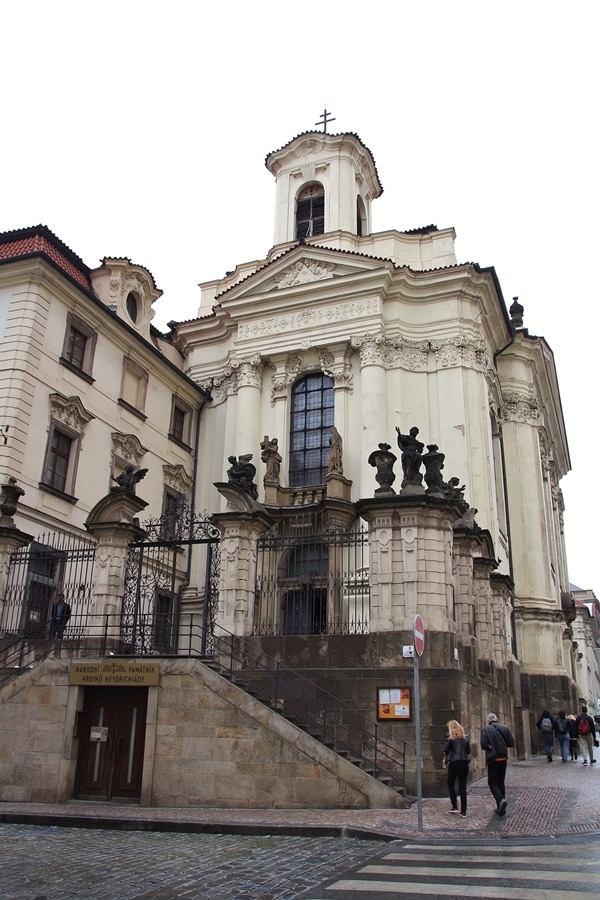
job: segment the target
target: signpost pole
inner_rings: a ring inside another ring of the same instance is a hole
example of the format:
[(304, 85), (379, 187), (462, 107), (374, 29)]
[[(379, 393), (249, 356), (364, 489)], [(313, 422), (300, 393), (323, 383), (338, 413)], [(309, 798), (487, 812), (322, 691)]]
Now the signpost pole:
[(418, 831), (423, 831), (422, 798), (421, 748), (420, 707), (419, 661), (424, 648), (424, 628), (421, 616), (415, 615), (413, 633), (414, 642), (413, 665), (414, 680), (413, 689), (414, 697), (416, 761), (416, 785), (418, 820)]

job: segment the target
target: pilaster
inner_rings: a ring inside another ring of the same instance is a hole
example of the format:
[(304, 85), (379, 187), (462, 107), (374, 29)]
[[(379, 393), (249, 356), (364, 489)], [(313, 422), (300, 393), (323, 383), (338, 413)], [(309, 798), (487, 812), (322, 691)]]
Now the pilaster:
[(213, 515), (213, 521), (221, 532), (221, 569), (219, 585), (219, 609), (218, 624), (227, 631), (238, 636), (251, 636), (254, 622), (254, 614), (257, 554), (256, 549), (258, 537), (266, 530), (273, 526), (274, 522), (261, 504), (235, 486), (216, 482), (215, 487), (228, 501), (226, 511)]

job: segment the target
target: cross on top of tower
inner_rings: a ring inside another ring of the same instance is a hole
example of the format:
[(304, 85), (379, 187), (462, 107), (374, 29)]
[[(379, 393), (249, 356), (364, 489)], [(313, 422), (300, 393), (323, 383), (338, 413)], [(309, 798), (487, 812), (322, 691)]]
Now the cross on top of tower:
[(323, 114), (322, 113), (320, 117), (322, 121), (315, 123), (315, 125), (323, 125), (323, 129), (324, 133), (327, 133), (327, 126), (328, 122), (335, 121), (335, 118), (330, 117), (330, 114), (325, 107)]

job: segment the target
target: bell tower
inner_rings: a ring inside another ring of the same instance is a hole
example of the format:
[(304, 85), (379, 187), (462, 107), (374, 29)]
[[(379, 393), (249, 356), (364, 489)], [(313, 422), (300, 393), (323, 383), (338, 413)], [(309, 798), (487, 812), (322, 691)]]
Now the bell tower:
[(276, 180), (276, 199), (274, 245), (308, 239), (333, 232), (342, 232), (359, 237), (371, 234), (371, 201), (380, 196), (383, 191), (372, 154), (356, 134), (348, 133), (334, 135), (323, 132), (307, 132), (298, 136), (280, 149), (269, 154), (264, 163)]

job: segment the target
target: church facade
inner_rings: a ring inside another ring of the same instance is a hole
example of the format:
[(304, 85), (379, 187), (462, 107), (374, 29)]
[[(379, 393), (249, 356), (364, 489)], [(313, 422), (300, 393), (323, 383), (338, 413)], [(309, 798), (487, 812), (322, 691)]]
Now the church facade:
[[(176, 342), (185, 354), (190, 375), (213, 394), (203, 438), (221, 443), (236, 455), (253, 454), (261, 502), (277, 517), (328, 501), (342, 503), (347, 523), (361, 519), (369, 529), (370, 638), (397, 635), (397, 647), (409, 641), (412, 617), (421, 613), (433, 639), (443, 642), (441, 665), (451, 671), (474, 673), (482, 697), (452, 708), (473, 730), (481, 719), (470, 720), (469, 710), (496, 707), (521, 730), (520, 710), (532, 711), (552, 703), (573, 705), (573, 653), (568, 621), (572, 614), (563, 537), (560, 480), (570, 465), (553, 355), (545, 340), (528, 333), (517, 300), (508, 311), (494, 269), (456, 262), (453, 229), (424, 228), (419, 231), (372, 233), (372, 206), (382, 190), (373, 156), (357, 136), (308, 133), (267, 156), (266, 166), (276, 179), (275, 245), (265, 259), (203, 286), (200, 318), (178, 325)], [(444, 453), (443, 483), (458, 479), (470, 516), (452, 510), (445, 524), (427, 505), (440, 495), (421, 478), (403, 486), (401, 439), (416, 427), (423, 454)], [(264, 611), (251, 595), (223, 615), (227, 627), (251, 635)], [(390, 491), (381, 491), (372, 457), (383, 444), (399, 458)], [(214, 467), (204, 486), (203, 505), (214, 509), (216, 498), (212, 484), (226, 479), (228, 457), (207, 453)], [(277, 479), (258, 459), (273, 440), (277, 447)], [(285, 613), (275, 609), (262, 631), (286, 633)], [(327, 462), (333, 425), (339, 450), (333, 467)]]
[[(55, 346), (44, 357), (42, 384), (32, 363), (24, 380), (35, 387), (36, 422), (43, 412), (50, 424), (42, 437), (5, 446), (5, 471), (26, 490), (13, 516), (5, 503), (4, 552), (8, 568), (17, 543), (41, 523), (55, 526), (65, 509), (73, 526), (97, 545), (89, 602), (114, 641), (95, 646), (98, 667), (108, 646), (112, 656), (153, 660), (143, 706), (134, 709), (145, 720), (136, 797), (147, 803), (239, 805), (395, 805), (373, 779), (357, 779), (341, 757), (282, 725), (282, 697), (274, 697), (270, 716), (204, 665), (210, 652), (226, 642), (242, 671), (252, 656), (314, 686), (328, 702), (372, 721), (375, 735), (402, 744), (408, 794), (414, 786), (415, 714), (419, 702), (425, 791), (443, 790), (440, 749), (448, 719), (457, 718), (474, 736), (491, 709), (516, 731), (520, 756), (536, 751), (534, 720), (544, 706), (573, 708), (578, 699), (560, 484), (570, 465), (553, 354), (545, 339), (528, 333), (517, 299), (507, 308), (494, 269), (456, 261), (453, 229), (429, 226), (409, 232), (373, 230), (372, 206), (383, 191), (373, 155), (357, 135), (310, 132), (298, 136), (265, 159), (276, 184), (274, 244), (265, 257), (203, 285), (198, 316), (161, 335), (150, 328), (151, 306), (159, 294), (149, 273), (125, 260), (108, 260), (91, 273), (48, 233), (35, 295), (13, 287), (33, 263), (26, 253), (4, 253), (5, 348), (4, 391), (17, 411), (8, 336), (21, 337), (17, 298), (39, 319), (42, 308)], [(63, 640), (58, 661), (52, 657), (19, 680), (41, 678), (32, 708), (38, 713), (49, 684), (59, 685), (64, 718), (56, 717), (56, 746), (45, 796), (91, 796), (81, 772), (109, 751), (81, 750), (87, 740), (107, 743), (97, 718), (105, 701), (74, 667), (86, 624), (76, 647)], [(84, 480), (83, 502), (57, 477), (75, 478), (74, 452), (104, 479)], [(3, 635), (7, 643), (23, 631), (23, 601), (12, 614), (6, 585), (3, 598)], [(425, 627), (419, 699), (413, 693), (415, 616)], [(12, 681), (3, 710), (26, 708), (25, 695)], [(191, 506), (196, 537), (182, 538), (183, 506)], [(8, 796), (30, 797), (13, 765)], [(118, 355), (119, 378), (99, 393), (94, 377), (114, 375)], [(267, 751), (277, 760), (267, 777), (256, 755)], [(168, 548), (170, 563), (149, 555), (158, 548)], [(132, 580), (127, 568), (133, 557), (141, 574)], [(47, 581), (48, 604), (61, 586)], [(14, 413), (15, 433), (29, 420)], [(105, 354), (88, 367), (95, 346)], [(76, 736), (59, 742), (60, 727)], [(106, 670), (93, 670), (106, 688)], [(36, 354), (43, 344), (36, 321)], [(83, 442), (88, 430), (102, 439)], [(148, 511), (156, 523), (144, 528)]]

